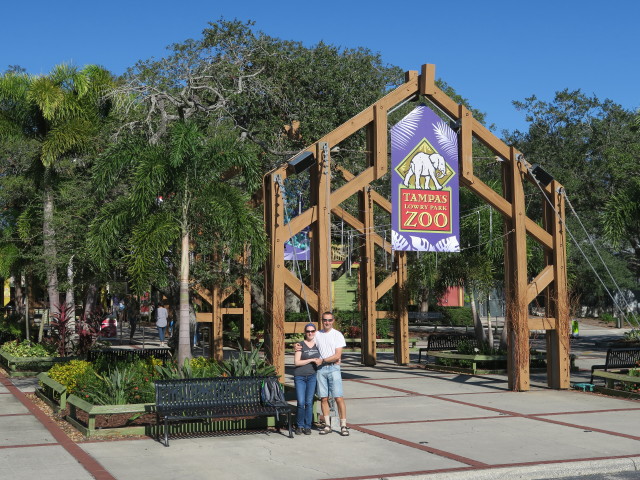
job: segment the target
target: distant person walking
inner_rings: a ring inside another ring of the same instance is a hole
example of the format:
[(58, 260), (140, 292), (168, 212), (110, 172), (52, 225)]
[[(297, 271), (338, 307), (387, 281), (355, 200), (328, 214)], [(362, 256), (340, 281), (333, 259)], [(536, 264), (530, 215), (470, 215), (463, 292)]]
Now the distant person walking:
[(168, 324), (168, 311), (165, 305), (161, 305), (157, 308), (156, 319), (156, 325), (158, 329), (159, 337), (161, 346), (166, 346), (165, 337), (165, 330)]

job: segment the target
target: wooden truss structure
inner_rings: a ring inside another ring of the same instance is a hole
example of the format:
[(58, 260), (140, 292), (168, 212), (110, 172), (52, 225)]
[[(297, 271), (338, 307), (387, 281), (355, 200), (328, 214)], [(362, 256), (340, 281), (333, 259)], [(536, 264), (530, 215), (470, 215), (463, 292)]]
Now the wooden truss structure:
[[(468, 109), (449, 98), (435, 83), (435, 65), (424, 65), (420, 73), (413, 71), (406, 72), (405, 83), (319, 140), (293, 159), (265, 175), (263, 181), (264, 216), (271, 249), (265, 272), (266, 338), (267, 353), (280, 375), (284, 373), (284, 355), (285, 287), (290, 290), (309, 306), (316, 316), (331, 309), (331, 215), (343, 220), (362, 234), (360, 243), (359, 294), (362, 319), (362, 362), (368, 366), (376, 363), (376, 319), (394, 316), (395, 361), (399, 364), (409, 364), (407, 293), (407, 252), (392, 251), (389, 243), (374, 231), (374, 207), (391, 213), (391, 203), (370, 187), (372, 183), (387, 174), (389, 168), (388, 113), (392, 108), (419, 95), (424, 96), (459, 125), (459, 160), (460, 183), (476, 194), (504, 217), (508, 234), (505, 238), (505, 289), (507, 293), (507, 321), (509, 353), (509, 385), (512, 390), (525, 391), (530, 388), (529, 361), (529, 330), (546, 330), (549, 387), (562, 389), (569, 387), (569, 319), (566, 279), (566, 264), (563, 197), (560, 184), (554, 180), (544, 188), (544, 217), (542, 226), (526, 216), (523, 180), (536, 181), (530, 166), (518, 151), (502, 142), (474, 118)], [(366, 132), (366, 167), (356, 174), (334, 166), (345, 182), (333, 189), (331, 151), (349, 137), (362, 130)], [(310, 207), (289, 221), (285, 220), (285, 178), (296, 173), (300, 158), (310, 160)], [(310, 286), (304, 283), (286, 267), (284, 256), (284, 243), (306, 227), (310, 229), (312, 241), (311, 276)], [(475, 138), (502, 160), (503, 191), (500, 195), (474, 175), (472, 147)], [(533, 280), (527, 277), (527, 235), (544, 248), (546, 265)], [(375, 248), (381, 248), (393, 256), (393, 270), (385, 279), (376, 282), (375, 263)], [(546, 295), (546, 316), (529, 318), (528, 306), (539, 295)], [(378, 312), (375, 302), (393, 288), (394, 312)], [(340, 205), (355, 194), (358, 199), (359, 215), (353, 215)]]
[[(210, 290), (202, 286), (197, 286), (195, 291), (204, 301), (211, 305), (211, 312), (196, 313), (197, 322), (204, 325), (209, 325), (209, 356), (219, 361), (223, 360), (223, 315), (241, 315), (240, 334), (243, 349), (250, 349), (251, 327), (251, 304), (250, 281), (247, 275), (242, 275), (233, 284), (225, 288), (215, 284)], [(224, 304), (232, 295), (241, 292), (242, 305), (236, 306), (224, 306)], [(246, 265), (248, 258), (248, 251), (238, 260)]]

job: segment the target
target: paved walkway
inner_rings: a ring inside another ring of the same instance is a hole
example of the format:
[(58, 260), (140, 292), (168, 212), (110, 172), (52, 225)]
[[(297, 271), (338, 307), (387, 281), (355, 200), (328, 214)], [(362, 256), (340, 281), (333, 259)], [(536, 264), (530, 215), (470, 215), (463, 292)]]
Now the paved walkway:
[[(547, 389), (545, 375), (532, 375), (532, 391), (519, 393), (509, 392), (505, 375), (469, 376), (443, 373), (393, 365), (392, 354), (379, 354), (379, 364), (374, 368), (359, 365), (359, 354), (347, 353), (343, 368), (351, 437), (344, 438), (336, 434), (303, 436), (292, 439), (276, 432), (178, 438), (167, 449), (153, 439), (73, 443), (21, 393), (32, 388), (33, 382), (0, 378), (0, 471), (6, 479), (97, 479), (140, 480), (235, 478), (359, 479), (378, 478), (470, 479), (557, 478), (611, 472), (640, 470), (640, 402), (569, 390), (557, 391)], [(619, 331), (594, 328), (581, 330), (581, 338), (574, 342), (574, 352), (580, 355), (578, 365), (585, 369), (604, 357), (605, 348), (595, 348), (590, 338), (609, 339)], [(572, 377), (573, 382), (588, 380), (588, 372), (581, 372)]]

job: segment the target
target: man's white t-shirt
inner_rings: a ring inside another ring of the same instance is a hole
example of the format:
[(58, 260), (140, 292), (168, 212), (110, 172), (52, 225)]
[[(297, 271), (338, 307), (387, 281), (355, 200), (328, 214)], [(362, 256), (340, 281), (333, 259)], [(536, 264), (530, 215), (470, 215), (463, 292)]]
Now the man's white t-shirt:
[(346, 347), (346, 343), (343, 334), (335, 329), (331, 329), (328, 333), (321, 330), (317, 331), (315, 338), (316, 344), (320, 353), (321, 358), (327, 358), (335, 355), (336, 349)]

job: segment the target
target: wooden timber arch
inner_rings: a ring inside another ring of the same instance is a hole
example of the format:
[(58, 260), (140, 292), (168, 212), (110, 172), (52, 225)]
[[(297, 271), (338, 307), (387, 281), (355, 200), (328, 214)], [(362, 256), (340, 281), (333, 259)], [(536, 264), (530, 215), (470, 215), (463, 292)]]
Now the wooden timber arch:
[[(564, 204), (560, 184), (553, 179), (544, 189), (542, 226), (526, 216), (523, 180), (535, 182), (530, 166), (518, 151), (504, 143), (473, 117), (467, 108), (456, 103), (438, 88), (435, 82), (435, 65), (422, 66), (421, 72), (406, 72), (405, 83), (322, 138), (285, 164), (266, 174), (263, 181), (265, 223), (270, 244), (270, 254), (265, 271), (266, 339), (267, 353), (280, 375), (284, 373), (285, 286), (305, 301), (316, 316), (331, 308), (331, 249), (330, 240), (331, 214), (341, 219), (363, 234), (360, 247), (360, 309), (362, 317), (362, 362), (368, 366), (376, 363), (376, 319), (392, 315), (395, 319), (395, 361), (399, 364), (409, 364), (407, 293), (407, 252), (394, 251), (393, 272), (376, 285), (374, 258), (375, 248), (382, 248), (391, 253), (390, 244), (374, 232), (374, 205), (391, 213), (391, 203), (371, 188), (371, 184), (388, 172), (388, 111), (418, 94), (424, 96), (459, 124), (459, 168), (461, 185), (468, 188), (502, 215), (509, 235), (505, 235), (505, 289), (507, 296), (508, 368), (509, 388), (518, 391), (527, 391), (530, 387), (529, 360), (529, 330), (546, 330), (548, 383), (551, 388), (569, 389), (569, 326), (564, 219)], [(363, 128), (366, 133), (367, 161), (364, 170), (357, 175), (340, 168), (345, 183), (333, 190), (330, 166), (332, 149)], [(305, 154), (312, 162), (310, 169), (310, 208), (289, 221), (285, 220), (284, 180), (296, 171), (296, 164)], [(311, 286), (304, 284), (285, 266), (284, 243), (308, 226), (311, 232)], [(472, 149), (474, 137), (502, 160), (503, 191), (500, 195), (474, 175)], [(545, 251), (545, 267), (530, 282), (527, 276), (527, 235), (539, 243)], [(528, 317), (528, 306), (540, 294), (545, 294), (545, 317)], [(394, 288), (394, 312), (377, 312), (376, 301)], [(358, 195), (359, 209), (358, 219), (340, 205), (353, 195)]]

